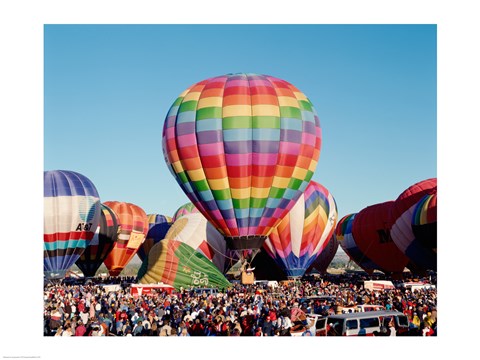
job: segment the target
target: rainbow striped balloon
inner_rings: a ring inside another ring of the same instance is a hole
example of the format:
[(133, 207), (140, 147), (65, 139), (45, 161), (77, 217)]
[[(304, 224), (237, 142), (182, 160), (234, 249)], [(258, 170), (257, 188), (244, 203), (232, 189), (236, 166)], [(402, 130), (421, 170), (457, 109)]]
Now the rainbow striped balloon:
[(419, 200), (414, 210), (412, 218), (412, 229), (416, 239), (420, 241), (426, 248), (432, 249), (433, 252), (437, 253), (437, 193), (435, 189), (435, 194), (428, 194)]
[(284, 271), (289, 278), (295, 278), (303, 276), (305, 272), (324, 248), (335, 230), (338, 215), (335, 200), (329, 191), (323, 186), (313, 181), (312, 180), (306, 189), (290, 212), (286, 215), (277, 227), (273, 229), (263, 246), (268, 253)]
[(71, 268), (91, 241), (97, 229), (100, 218), (100, 201), (98, 193), (93, 183), (84, 175), (71, 171), (55, 170), (44, 172), (44, 270), (46, 278), (61, 278), (65, 276), (67, 270)]
[(163, 148), (166, 161), (184, 192), (205, 217), (225, 236), (227, 243), (231, 249), (259, 249), (270, 232), (294, 205), (307, 186), (315, 170), (320, 155), (321, 139), (320, 121), (310, 100), (292, 84), (272, 76), (251, 74), (227, 74), (202, 81), (191, 86), (180, 95), (171, 107), (166, 118), (163, 131)]
[(412, 185), (402, 192), (395, 201), (392, 211), (393, 223), (391, 231), (391, 237), (401, 252), (407, 256), (412, 264), (419, 269), (436, 271), (437, 267), (437, 254), (432, 248), (432, 243), (420, 241), (416, 236), (413, 230), (412, 221), (418, 202), (426, 195), (436, 194), (437, 190), (437, 178), (431, 178), (419, 182)]

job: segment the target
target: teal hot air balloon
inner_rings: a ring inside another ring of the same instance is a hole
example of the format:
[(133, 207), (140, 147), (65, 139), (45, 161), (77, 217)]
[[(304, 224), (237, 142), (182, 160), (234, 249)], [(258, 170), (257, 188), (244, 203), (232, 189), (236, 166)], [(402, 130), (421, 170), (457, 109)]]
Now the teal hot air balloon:
[(50, 279), (63, 278), (68, 270), (73, 266), (89, 244), (97, 229), (100, 218), (100, 200), (97, 190), (92, 182), (83, 175), (72, 171), (60, 170), (44, 171), (44, 275)]

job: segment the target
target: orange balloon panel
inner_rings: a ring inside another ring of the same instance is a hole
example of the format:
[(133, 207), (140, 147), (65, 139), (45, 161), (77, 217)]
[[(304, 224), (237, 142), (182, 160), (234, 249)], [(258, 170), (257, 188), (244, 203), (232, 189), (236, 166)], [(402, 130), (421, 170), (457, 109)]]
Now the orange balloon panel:
[(107, 257), (104, 262), (111, 276), (118, 276), (124, 268), (136, 254), (140, 246), (144, 241), (149, 229), (147, 215), (143, 209), (134, 204), (123, 202), (109, 201), (104, 203), (114, 211), (118, 219), (119, 229), (118, 238), (112, 250)]

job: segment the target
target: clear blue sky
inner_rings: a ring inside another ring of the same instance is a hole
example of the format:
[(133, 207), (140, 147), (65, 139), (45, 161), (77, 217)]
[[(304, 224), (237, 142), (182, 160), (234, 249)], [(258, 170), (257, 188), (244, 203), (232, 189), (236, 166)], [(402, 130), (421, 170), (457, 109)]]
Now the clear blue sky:
[(97, 187), (102, 201), (116, 200), (136, 203), (148, 213), (172, 215), (177, 208), (188, 200), (168, 170), (162, 152), (162, 127), (169, 107), (180, 93), (194, 83), (213, 76), (239, 72), (266, 74), (281, 78), (297, 86), (313, 103), (319, 115), (323, 134), (320, 159), (313, 179), (327, 187), (336, 199), (340, 216), (359, 211), (365, 206), (394, 199), (409, 186), (419, 181), (437, 176), (437, 115), (436, 111), (437, 29), (434, 25), (82, 25), (45, 25), (44, 37), (44, 170), (62, 169), (77, 171), (90, 178)]

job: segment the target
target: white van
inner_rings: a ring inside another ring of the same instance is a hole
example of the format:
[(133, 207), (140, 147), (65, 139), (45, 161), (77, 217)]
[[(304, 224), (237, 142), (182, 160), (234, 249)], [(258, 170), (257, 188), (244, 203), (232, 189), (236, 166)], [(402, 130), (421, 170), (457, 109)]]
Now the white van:
[(255, 280), (254, 283), (255, 285), (259, 284), (260, 285), (265, 285), (269, 287), (274, 288), (278, 287), (278, 281), (262, 280)]
[(380, 305), (364, 304), (356, 304), (358, 305), (349, 306), (345, 306), (347, 307), (341, 306), (337, 307), (337, 314), (353, 313), (364, 312), (375, 311), (379, 311), (386, 310), (385, 306)]
[(405, 282), (407, 283), (402, 283), (402, 287), (413, 292), (417, 290), (433, 290), (435, 289), (435, 285), (429, 283), (419, 282)]
[(301, 328), (299, 331), (291, 331), (291, 336), (305, 336), (307, 331), (310, 332), (310, 336), (326, 336), (327, 330), (326, 322), (327, 318), (321, 315), (317, 314), (306, 314), (307, 322), (310, 326)]
[(387, 326), (392, 319), (399, 336), (408, 331), (409, 322), (407, 316), (400, 312), (391, 310), (387, 311), (374, 311), (331, 315), (327, 317), (327, 336), (372, 336), (375, 331), (380, 332), (380, 326)]

